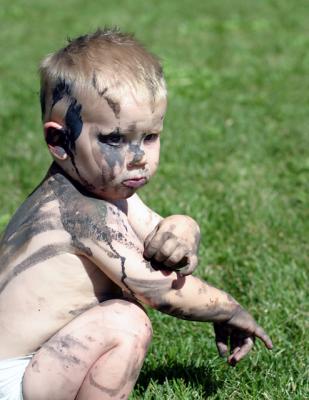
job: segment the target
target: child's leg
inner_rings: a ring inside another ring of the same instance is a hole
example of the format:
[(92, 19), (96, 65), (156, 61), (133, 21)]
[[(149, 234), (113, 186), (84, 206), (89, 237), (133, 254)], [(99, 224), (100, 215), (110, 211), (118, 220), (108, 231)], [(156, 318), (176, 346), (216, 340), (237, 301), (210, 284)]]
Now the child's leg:
[(42, 347), (33, 358), (25, 373), (23, 384), (24, 400), (72, 400), (76, 398), (80, 400), (113, 399), (127, 399), (132, 390), (142, 365), (151, 337), (151, 324), (146, 314), (139, 306), (124, 300), (110, 300), (83, 313), (68, 324), (47, 342)]

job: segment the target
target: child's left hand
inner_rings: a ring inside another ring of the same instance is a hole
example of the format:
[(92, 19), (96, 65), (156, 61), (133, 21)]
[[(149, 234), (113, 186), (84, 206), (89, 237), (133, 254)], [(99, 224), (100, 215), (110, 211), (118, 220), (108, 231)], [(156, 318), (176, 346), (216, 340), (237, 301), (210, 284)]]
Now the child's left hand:
[[(216, 337), (216, 343), (219, 354), (223, 357), (227, 356), (227, 360), (230, 365), (234, 366), (252, 350), (254, 344), (255, 338), (259, 338), (268, 349), (272, 349), (273, 346), (270, 338), (260, 325), (259, 326), (251, 315), (245, 310), (239, 306), (232, 317), (226, 321), (213, 323)], [(230, 354), (228, 357), (229, 348), (230, 346)]]
[(182, 215), (174, 215), (164, 218), (146, 238), (144, 244), (144, 256), (148, 259), (152, 259), (157, 262), (162, 264), (169, 269), (177, 270), (183, 275), (188, 275), (192, 273), (196, 267), (198, 262), (197, 254), (200, 240), (200, 232), (198, 224), (190, 217)]

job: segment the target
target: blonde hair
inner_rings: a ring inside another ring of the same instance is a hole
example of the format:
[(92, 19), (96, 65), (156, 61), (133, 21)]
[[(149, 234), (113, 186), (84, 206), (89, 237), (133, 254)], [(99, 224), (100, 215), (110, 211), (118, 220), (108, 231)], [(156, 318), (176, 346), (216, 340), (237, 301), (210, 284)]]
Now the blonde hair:
[(130, 34), (120, 32), (117, 28), (105, 28), (69, 41), (68, 45), (58, 51), (47, 56), (42, 62), (39, 69), (41, 78), (41, 96), (42, 118), (46, 121), (51, 115), (54, 105), (63, 98), (67, 98), (68, 102), (72, 97), (78, 99), (79, 95), (87, 93), (93, 96), (104, 97), (117, 114), (117, 104), (114, 97), (119, 98), (128, 88), (136, 95), (142, 98), (148, 97), (153, 102), (158, 98), (166, 95), (166, 88), (161, 64), (158, 58), (148, 51)]

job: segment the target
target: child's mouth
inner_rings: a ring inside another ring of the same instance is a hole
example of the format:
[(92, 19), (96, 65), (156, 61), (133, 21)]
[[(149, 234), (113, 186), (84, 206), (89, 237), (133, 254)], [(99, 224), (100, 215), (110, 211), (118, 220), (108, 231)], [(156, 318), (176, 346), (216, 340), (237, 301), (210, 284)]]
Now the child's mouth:
[(145, 177), (142, 177), (138, 178), (134, 178), (128, 179), (122, 182), (123, 185), (130, 188), (138, 188), (146, 184), (147, 181)]

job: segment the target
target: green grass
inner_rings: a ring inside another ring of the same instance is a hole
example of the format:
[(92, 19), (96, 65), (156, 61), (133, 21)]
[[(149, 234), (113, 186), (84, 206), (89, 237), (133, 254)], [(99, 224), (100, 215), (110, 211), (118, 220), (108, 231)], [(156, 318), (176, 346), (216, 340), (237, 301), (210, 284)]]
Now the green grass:
[(65, 39), (106, 24), (117, 24), (124, 30), (134, 31), (149, 48), (160, 55), (164, 64), (169, 88), (169, 109), (165, 125), (160, 169), (152, 184), (143, 190), (142, 197), (161, 214), (188, 213), (200, 223), (203, 237), (200, 252), (200, 264), (197, 274), (231, 293), (252, 312), (273, 338), (275, 349), (271, 352), (265, 351), (259, 343), (251, 356), (234, 369), (229, 368), (216, 354), (211, 325), (185, 322), (150, 311), (154, 327), (154, 339), (132, 399), (308, 399), (308, 341), (304, 335), (308, 330), (308, 294), (309, 184), (309, 152), (308, 117), (309, 91), (309, 33), (307, 1), (269, 0), (147, 1), (138, 0), (94, 1), (68, 0), (61, 2), (61, 7), (50, 0), (2, 0), (0, 11), (1, 36), (0, 129), (1, 135), (0, 158), (0, 231), (4, 228), (15, 209), (43, 176), (50, 162), (41, 133), (36, 70), (40, 59), (63, 44)]

